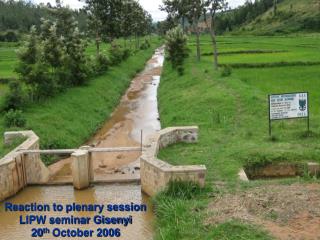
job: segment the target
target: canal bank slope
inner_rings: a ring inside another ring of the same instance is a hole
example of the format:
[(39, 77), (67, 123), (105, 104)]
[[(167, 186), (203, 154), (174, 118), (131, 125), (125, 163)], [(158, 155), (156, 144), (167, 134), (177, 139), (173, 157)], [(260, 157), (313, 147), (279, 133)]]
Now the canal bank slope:
[[(72, 148), (80, 145), (87, 141), (102, 125), (110, 116), (112, 112), (119, 102), (121, 97), (130, 84), (133, 77), (142, 70), (146, 62), (152, 55), (155, 49), (160, 45), (160, 41), (154, 38), (149, 49), (139, 51), (124, 62), (118, 66), (110, 68), (107, 72), (100, 76), (93, 79), (85, 86), (69, 89), (65, 92), (40, 104), (30, 106), (25, 110), (24, 114), (27, 120), (27, 125), (26, 129), (31, 129), (41, 138), (41, 148)], [(2, 136), (5, 130), (3, 126), (3, 118), (0, 116), (0, 133)], [(4, 155), (3, 147), (0, 147), (0, 155)], [(3, 139), (0, 137), (0, 145), (3, 146)], [(46, 164), (52, 163), (52, 159), (48, 159)]]

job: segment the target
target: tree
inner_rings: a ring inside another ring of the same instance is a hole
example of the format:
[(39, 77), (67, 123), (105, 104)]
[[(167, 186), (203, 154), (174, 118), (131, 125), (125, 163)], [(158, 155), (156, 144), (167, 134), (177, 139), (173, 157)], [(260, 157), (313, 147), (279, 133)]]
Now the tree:
[(35, 26), (33, 26), (30, 31), (30, 34), (27, 41), (24, 46), (18, 51), (18, 55), (19, 63), (16, 71), (20, 76), (19, 80), (23, 82), (27, 86), (30, 93), (31, 99), (39, 99), (43, 97), (51, 95), (52, 87), (51, 88), (50, 74), (48, 70), (47, 64), (40, 60), (42, 48), (38, 46), (42, 45), (39, 38), (38, 38)]
[(198, 23), (199, 25), (199, 20), (203, 12), (203, 10), (205, 6), (205, 2), (202, 0), (190, 0), (186, 6), (187, 10), (188, 8), (187, 17), (189, 22), (193, 27), (194, 31), (196, 35), (196, 42), (197, 56), (197, 60), (200, 61), (201, 60), (200, 41), (200, 33)]
[(36, 30), (35, 26), (32, 26), (30, 30), (30, 35), (29, 35), (27, 40), (22, 48), (20, 48), (17, 55), (18, 55), (19, 63), (16, 69), (16, 72), (21, 75), (20, 76), (22, 81), (27, 83), (30, 82), (29, 79), (33, 67), (36, 63), (38, 59), (39, 53), (38, 44), (38, 40), (36, 36)]
[[(51, 13), (56, 20), (55, 26), (56, 36), (50, 41), (59, 40), (54, 38), (59, 38), (61, 42), (61, 47), (62, 51), (61, 55), (60, 55), (64, 62), (62, 68), (63, 69), (58, 69), (60, 76), (58, 77), (58, 81), (59, 85), (64, 86), (73, 86), (82, 85), (87, 78), (88, 70), (86, 66), (85, 49), (85, 42), (81, 38), (81, 34), (78, 28), (78, 23), (76, 22), (71, 10), (68, 8), (62, 6), (58, 0), (56, 8), (51, 10)], [(56, 48), (52, 48), (49, 50), (50, 54), (55, 55), (58, 59), (58, 44)], [(53, 62), (49, 65), (54, 67)]]
[(100, 52), (100, 47), (102, 28), (102, 22), (98, 19), (96, 11), (96, 6), (95, 8), (93, 4), (88, 6), (86, 10), (88, 14), (88, 28), (90, 33), (95, 37), (96, 51), (96, 55), (99, 56)]
[(38, 33), (35, 27), (31, 27), (29, 39), (26, 44), (19, 52), (19, 64), (17, 70), (20, 76), (19, 80), (27, 86), (31, 99), (36, 100), (55, 95), (58, 89), (70, 86), (80, 85), (84, 83), (88, 76), (88, 69), (86, 65), (85, 47), (86, 46), (78, 29), (72, 13), (69, 9), (61, 7), (58, 3), (58, 7), (51, 9), (52, 16), (52, 20), (41, 19), (42, 23)]
[(278, 0), (273, 0), (273, 8), (274, 16), (278, 15), (277, 14), (277, 8)]
[(165, 11), (167, 12), (171, 19), (181, 20), (181, 23), (183, 31), (185, 31), (185, 26), (187, 15), (189, 10), (188, 5), (189, 7), (189, 0), (163, 0), (163, 4), (164, 5), (160, 6), (160, 10)]
[(166, 46), (168, 53), (168, 58), (167, 58), (171, 63), (172, 67), (178, 71), (180, 75), (182, 75), (184, 70), (183, 67), (184, 59), (188, 56), (187, 41), (187, 37), (180, 26), (177, 27), (168, 31), (168, 32), (166, 36)]
[(68, 48), (69, 50), (66, 57), (67, 61), (66, 66), (68, 71), (69, 69), (70, 73), (70, 81), (71, 85), (75, 86), (84, 84), (88, 76), (88, 70), (86, 64), (85, 49), (86, 45), (85, 44), (81, 38), (81, 35), (78, 29), (76, 27), (72, 33), (72, 37), (71, 40), (68, 44)]
[(43, 61), (47, 62), (53, 68), (57, 68), (61, 66), (62, 64), (62, 58), (63, 54), (62, 49), (62, 43), (61, 38), (58, 37), (56, 24), (53, 24), (49, 29), (48, 35), (41, 34), (43, 38), (42, 60)]
[(85, 0), (85, 1), (87, 5), (86, 9), (88, 14), (94, 16), (94, 19), (95, 18), (101, 22), (101, 34), (111, 42), (113, 39), (119, 37), (121, 31), (119, 31), (119, 27), (121, 26), (121, 11), (123, 3), (121, 0)]
[[(216, 16), (217, 12), (222, 10), (227, 9), (227, 4), (225, 0), (207, 0), (205, 4), (204, 13), (204, 19), (208, 29), (209, 29), (210, 34), (212, 42), (213, 49), (214, 55), (214, 68), (217, 69), (218, 67), (218, 53), (215, 28), (216, 18)], [(208, 20), (208, 13), (209, 11), (210, 20)]]
[(131, 41), (131, 36), (134, 36), (136, 40), (136, 48), (139, 48), (139, 41), (140, 37), (151, 33), (152, 25), (152, 20), (151, 15), (144, 10), (141, 6), (138, 1), (134, 0), (86, 0), (87, 5), (86, 10), (91, 19), (94, 19), (96, 23), (98, 22), (99, 24), (91, 24), (94, 29), (102, 35), (102, 38), (111, 42), (116, 38), (123, 37), (125, 40), (125, 46), (126, 44), (126, 39), (130, 37), (130, 43)]

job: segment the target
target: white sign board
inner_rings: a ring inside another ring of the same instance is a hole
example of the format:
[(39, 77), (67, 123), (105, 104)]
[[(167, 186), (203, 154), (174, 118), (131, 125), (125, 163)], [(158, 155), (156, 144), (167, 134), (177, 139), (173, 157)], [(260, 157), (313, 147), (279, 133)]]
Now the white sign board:
[(270, 120), (276, 120), (296, 118), (307, 118), (309, 114), (308, 107), (308, 93), (288, 93), (290, 94), (285, 94), (269, 95), (269, 112)]

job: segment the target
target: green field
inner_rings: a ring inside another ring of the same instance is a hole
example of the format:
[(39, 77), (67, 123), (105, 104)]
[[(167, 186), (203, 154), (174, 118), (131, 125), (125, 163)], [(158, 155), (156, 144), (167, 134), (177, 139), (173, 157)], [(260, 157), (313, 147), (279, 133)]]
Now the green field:
[(18, 44), (14, 43), (5, 43), (1, 42), (0, 45), (0, 79), (16, 78), (16, 74), (14, 73), (14, 69), (16, 65), (17, 61), (17, 58), (16, 51), (19, 47)]
[[(25, 129), (30, 129), (34, 130), (41, 140), (41, 148), (68, 148), (78, 146), (86, 141), (101, 125), (109, 117), (123, 93), (129, 85), (131, 80), (138, 72), (142, 70), (146, 61), (151, 57), (154, 50), (161, 43), (157, 40), (153, 39), (151, 48), (139, 51), (124, 62), (118, 66), (112, 67), (104, 74), (90, 80), (88, 84), (84, 86), (71, 88), (60, 94), (43, 102), (29, 105), (24, 111), (24, 115), (27, 120), (27, 125)], [(3, 118), (1, 115), (0, 120), (0, 135), (3, 135), (4, 131), (9, 130), (4, 128)], [(3, 145), (3, 138), (0, 138), (0, 155), (2, 155), (7, 151)], [(0, 100), (2, 100), (7, 85), (3, 84), (0, 87)], [(94, 46), (89, 46), (88, 52), (94, 53)], [(105, 44), (103, 48), (108, 47)]]
[[(268, 184), (268, 181), (256, 181), (248, 183), (241, 183), (238, 179), (238, 171), (244, 165), (249, 163), (276, 162), (302, 162), (313, 161), (320, 162), (319, 146), (320, 142), (320, 94), (318, 90), (320, 86), (320, 65), (308, 66), (309, 62), (317, 64), (320, 60), (320, 35), (312, 36), (284, 37), (220, 37), (218, 43), (220, 53), (220, 62), (224, 64), (245, 63), (251, 64), (272, 62), (277, 67), (267, 68), (241, 68), (233, 69), (231, 75), (227, 77), (221, 77), (221, 73), (213, 70), (212, 56), (203, 56), (200, 63), (196, 62), (194, 40), (189, 38), (190, 55), (185, 64), (185, 75), (179, 76), (166, 61), (159, 91), (159, 104), (162, 127), (190, 125), (196, 125), (200, 126), (199, 143), (195, 145), (181, 144), (175, 145), (160, 152), (160, 157), (174, 164), (205, 164), (208, 170), (207, 175), (207, 186), (213, 186), (209, 198), (206, 194), (192, 200), (185, 201), (174, 199), (162, 199), (156, 202), (160, 207), (166, 207), (175, 212), (176, 216), (159, 215), (159, 239), (267, 239), (266, 234), (260, 235), (248, 225), (240, 223), (230, 223), (238, 226), (234, 237), (225, 233), (220, 229), (234, 228), (228, 223), (216, 227), (204, 226), (203, 222), (207, 215), (206, 206), (211, 200), (213, 195), (219, 195), (223, 192), (232, 192), (242, 187), (249, 188), (258, 185)], [(310, 92), (310, 116), (311, 132), (309, 136), (306, 132), (306, 119), (273, 122), (273, 138), (268, 137), (268, 94), (275, 93), (300, 92)], [(201, 43), (202, 54), (213, 52), (210, 43), (208, 36), (203, 36)], [(306, 66), (282, 66), (280, 62), (291, 62), (293, 61), (306, 63)], [(274, 51), (273, 53), (244, 53), (245, 50), (253, 52), (257, 50)], [(217, 190), (215, 182), (222, 183), (224, 187)], [(204, 227), (191, 228), (193, 224)], [(293, 182), (302, 180), (293, 179), (288, 182)], [(201, 209), (194, 213), (194, 208)], [(253, 235), (248, 238), (248, 231)], [(211, 238), (207, 236), (216, 236)]]

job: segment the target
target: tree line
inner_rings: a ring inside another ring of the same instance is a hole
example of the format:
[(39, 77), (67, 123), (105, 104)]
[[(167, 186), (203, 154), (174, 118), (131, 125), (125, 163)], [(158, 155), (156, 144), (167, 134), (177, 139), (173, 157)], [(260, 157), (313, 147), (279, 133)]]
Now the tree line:
[(86, 10), (89, 20), (89, 29), (91, 29), (91, 33), (95, 36), (97, 53), (99, 55), (100, 44), (101, 40), (106, 40), (110, 42), (116, 38), (123, 38), (126, 45), (129, 39), (131, 47), (132, 39), (134, 39), (137, 48), (140, 44), (140, 38), (151, 33), (153, 29), (153, 21), (150, 14), (142, 8), (138, 1), (134, 0), (85, 0), (86, 4)]
[[(0, 0), (0, 41), (19, 41), (19, 33), (28, 33), (32, 26), (40, 27), (41, 23), (41, 18), (53, 19), (51, 12), (55, 7), (49, 4), (34, 4), (28, 1)], [(77, 20), (80, 31), (86, 31), (87, 27), (86, 21), (87, 17), (85, 11), (80, 9), (81, 10), (70, 10), (73, 16)]]

